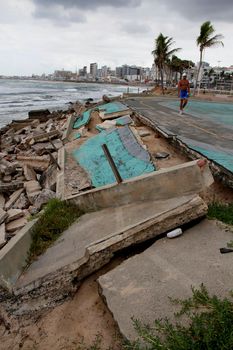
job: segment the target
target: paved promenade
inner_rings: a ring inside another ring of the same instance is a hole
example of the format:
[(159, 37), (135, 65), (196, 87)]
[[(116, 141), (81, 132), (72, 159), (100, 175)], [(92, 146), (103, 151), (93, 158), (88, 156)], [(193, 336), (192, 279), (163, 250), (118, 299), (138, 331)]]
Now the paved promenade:
[(137, 98), (127, 99), (126, 102), (129, 106), (141, 114), (150, 119), (153, 123), (167, 134), (173, 135), (191, 149), (205, 156), (223, 169), (229, 176), (233, 175), (233, 103), (219, 103), (190, 100), (186, 111), (183, 115), (179, 115), (179, 103), (178, 99), (162, 97), (135, 97)]

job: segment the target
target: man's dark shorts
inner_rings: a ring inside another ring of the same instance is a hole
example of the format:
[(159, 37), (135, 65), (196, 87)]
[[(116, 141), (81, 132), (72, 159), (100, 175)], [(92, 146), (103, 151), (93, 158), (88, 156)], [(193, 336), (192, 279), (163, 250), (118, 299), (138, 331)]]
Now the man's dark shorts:
[(187, 90), (181, 90), (180, 93), (180, 99), (187, 99), (189, 97), (188, 92)]

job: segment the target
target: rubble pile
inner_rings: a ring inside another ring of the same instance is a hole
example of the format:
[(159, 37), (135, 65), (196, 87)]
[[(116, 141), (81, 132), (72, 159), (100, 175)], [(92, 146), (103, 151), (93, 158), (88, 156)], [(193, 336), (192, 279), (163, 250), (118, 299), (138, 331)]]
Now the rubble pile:
[(58, 150), (63, 146), (62, 135), (66, 128), (66, 123), (67, 119), (71, 114), (76, 113), (72, 106), (68, 111), (58, 111), (50, 113), (48, 110), (30, 111), (28, 119), (13, 122), (1, 130), (0, 159), (0, 249), (27, 223), (28, 216), (37, 213), (47, 201), (56, 196), (57, 158)]

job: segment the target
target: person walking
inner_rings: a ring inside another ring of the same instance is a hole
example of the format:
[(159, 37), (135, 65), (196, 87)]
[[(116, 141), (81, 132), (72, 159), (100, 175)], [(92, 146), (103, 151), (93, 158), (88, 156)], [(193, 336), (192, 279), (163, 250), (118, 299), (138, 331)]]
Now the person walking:
[(190, 85), (188, 80), (187, 79), (187, 74), (185, 73), (182, 74), (182, 79), (179, 81), (178, 86), (178, 95), (180, 98), (180, 113), (182, 116), (183, 112), (183, 111), (188, 102), (188, 100), (190, 93)]

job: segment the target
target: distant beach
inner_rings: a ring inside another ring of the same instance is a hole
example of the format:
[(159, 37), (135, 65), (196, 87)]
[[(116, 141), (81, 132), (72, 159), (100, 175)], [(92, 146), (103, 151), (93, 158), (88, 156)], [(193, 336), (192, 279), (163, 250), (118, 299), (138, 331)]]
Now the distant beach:
[(11, 122), (14, 119), (22, 119), (27, 118), (29, 110), (47, 108), (51, 110), (62, 108), (63, 109), (67, 106), (69, 102), (82, 101), (88, 98), (93, 98), (93, 100), (100, 100), (104, 94), (112, 96), (116, 96), (128, 91), (134, 93), (144, 90), (145, 87), (123, 85), (90, 83), (56, 82), (25, 80), (18, 80), (0, 79), (0, 128)]

